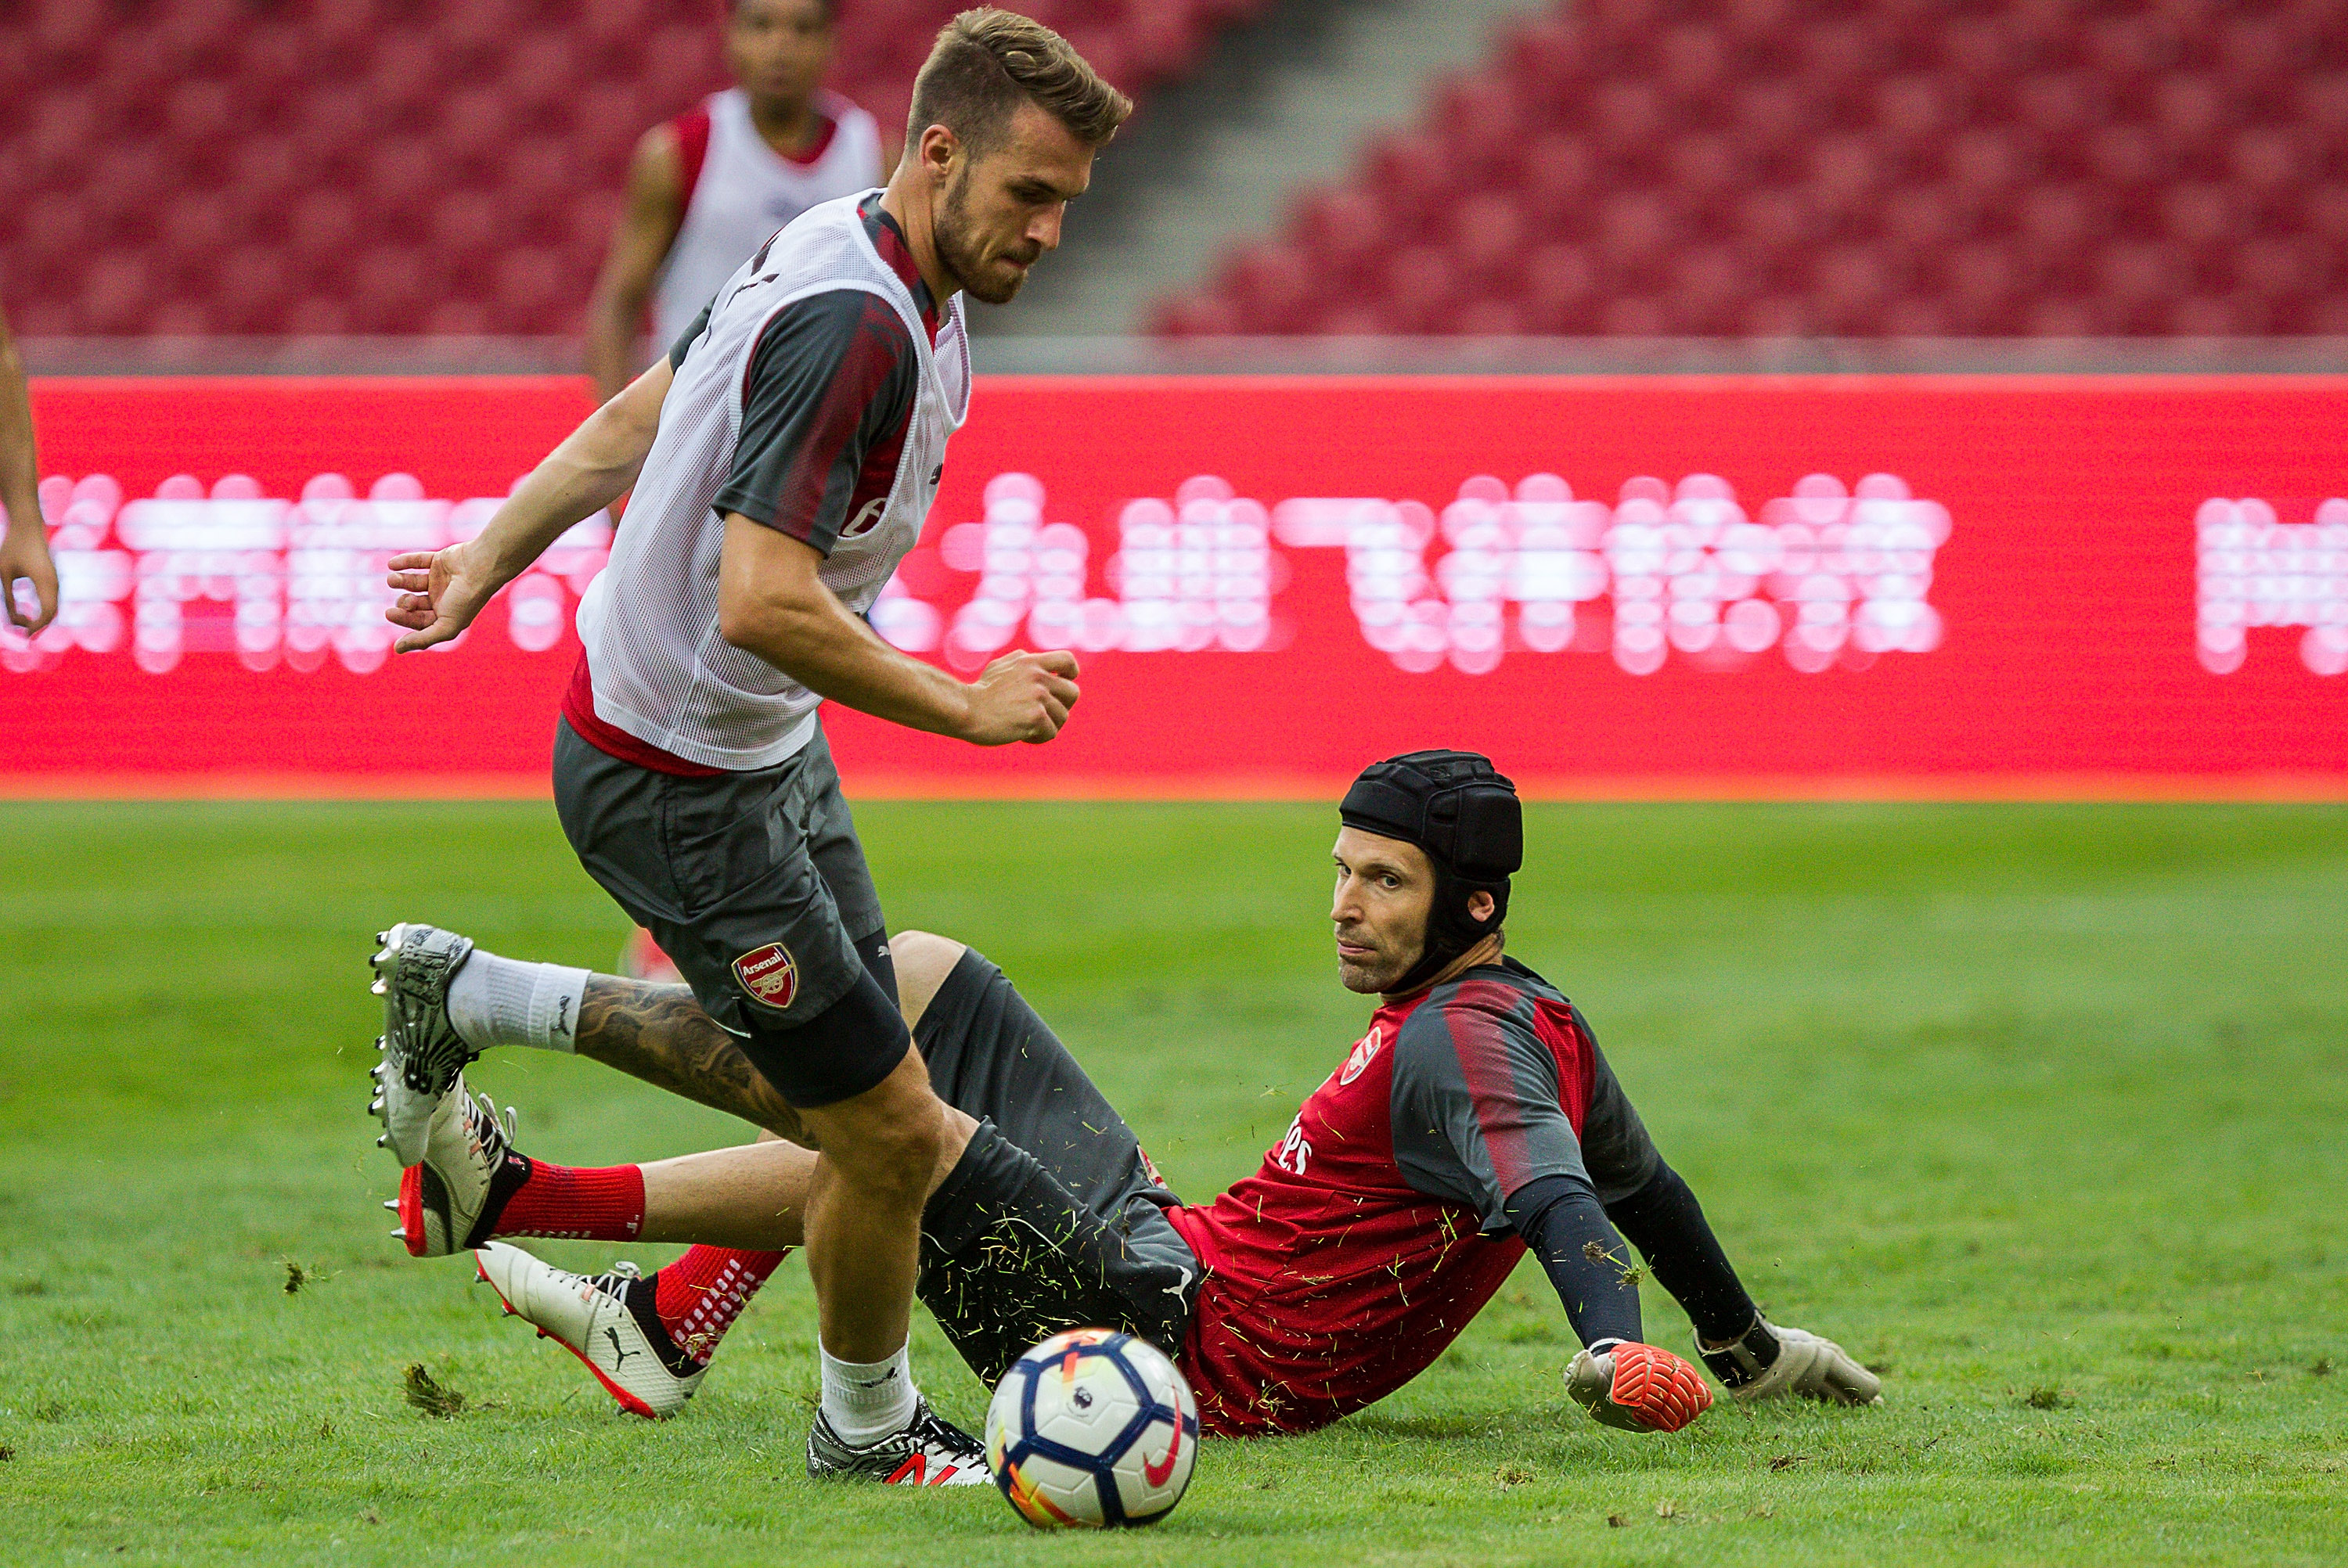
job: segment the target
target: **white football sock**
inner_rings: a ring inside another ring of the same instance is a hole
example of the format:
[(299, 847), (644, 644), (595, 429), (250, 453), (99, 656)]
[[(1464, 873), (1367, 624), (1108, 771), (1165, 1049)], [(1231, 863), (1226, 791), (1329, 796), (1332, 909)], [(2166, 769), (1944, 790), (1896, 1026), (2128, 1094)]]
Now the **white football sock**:
[(909, 1346), (884, 1361), (867, 1364), (844, 1362), (821, 1350), (821, 1411), (836, 1434), (850, 1446), (863, 1447), (907, 1428), (914, 1418), (918, 1395), (910, 1372)]
[(476, 948), (452, 979), (448, 993), (448, 1012), (453, 1028), (469, 1047), (479, 1051), (500, 1045), (520, 1045), (565, 1052), (576, 1051), (575, 1036), (589, 970), (507, 959)]

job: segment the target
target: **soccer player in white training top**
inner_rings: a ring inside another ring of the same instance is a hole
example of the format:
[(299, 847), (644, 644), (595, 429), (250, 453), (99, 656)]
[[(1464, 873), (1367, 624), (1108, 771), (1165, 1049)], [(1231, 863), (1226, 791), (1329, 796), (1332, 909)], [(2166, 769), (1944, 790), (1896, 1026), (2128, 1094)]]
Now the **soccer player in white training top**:
[[(1005, 654), (969, 685), (890, 646), (860, 617), (918, 536), (942, 477), (947, 441), (967, 414), (970, 367), (960, 294), (1007, 302), (1045, 251), (1130, 105), (1056, 34), (1025, 17), (984, 7), (945, 26), (916, 81), (906, 155), (887, 188), (817, 206), (771, 239), (729, 279), (666, 356), (591, 417), (528, 477), (476, 540), (390, 563), (402, 652), (448, 641), (565, 529), (634, 486), (625, 527), (579, 614), (584, 649), (556, 732), (553, 787), (560, 818), (583, 866), (679, 965), (699, 1009), (732, 1037), (822, 1151), (807, 1201), (806, 1253), (819, 1303), (823, 1396), (808, 1463), (815, 1475), (983, 1480), (980, 1446), (919, 1400), (905, 1355), (921, 1211), (945, 1140), (946, 1116), (897, 1007), (884, 921), (817, 717), (821, 699), (981, 745), (1051, 740), (1077, 698), (1076, 661), (1065, 651)], [(379, 1110), (402, 1165), (415, 1166), (466, 1059), (505, 1039), (571, 1050), (588, 995), (586, 972), (510, 962), (426, 925), (392, 927), (375, 960), (386, 1006)], [(707, 1247), (663, 1271), (661, 1311), (703, 1355), (779, 1255)]]
[(865, 109), (819, 86), (833, 59), (836, 38), (834, 0), (729, 0), (724, 35), (726, 60), (736, 84), (644, 134), (631, 161), (621, 218), (589, 306), (587, 359), (601, 400), (617, 395), (640, 367), (636, 343), (650, 302), (655, 343), (664, 347), (680, 336), (717, 289), (764, 241), (812, 206), (885, 182), (897, 151)]

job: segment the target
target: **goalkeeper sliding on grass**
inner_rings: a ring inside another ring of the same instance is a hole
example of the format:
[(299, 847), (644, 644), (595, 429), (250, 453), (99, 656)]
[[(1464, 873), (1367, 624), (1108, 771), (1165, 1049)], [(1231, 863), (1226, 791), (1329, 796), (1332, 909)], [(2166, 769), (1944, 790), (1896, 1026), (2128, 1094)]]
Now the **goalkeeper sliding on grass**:
[[(1377, 1400), (1431, 1364), (1531, 1248), (1584, 1347), (1564, 1373), (1569, 1394), (1602, 1423), (1635, 1431), (1675, 1431), (1710, 1407), (1712, 1394), (1694, 1365), (1644, 1340), (1628, 1240), (1693, 1320), (1699, 1358), (1741, 1400), (1796, 1394), (1851, 1405), (1875, 1402), (1879, 1380), (1829, 1340), (1766, 1320), (1736, 1276), (1687, 1184), (1663, 1163), (1578, 1010), (1550, 983), (1502, 952), (1509, 876), (1521, 866), (1521, 812), (1511, 784), (1475, 753), (1425, 751), (1369, 767), (1344, 797), (1333, 914), (1342, 982), (1383, 999), (1367, 1030), (1251, 1175), (1208, 1205), (1186, 1206), (1160, 1180), (1135, 1136), (1000, 970), (975, 951), (935, 935), (902, 933), (891, 944), (901, 1004), (949, 1122), (923, 1229), (918, 1293), (966, 1359), (990, 1384), (1034, 1342), (1072, 1326), (1121, 1326), (1173, 1354), (1198, 1395), (1205, 1430), (1231, 1435), (1311, 1430)], [(573, 1350), (627, 1409), (657, 1417), (680, 1409), (748, 1295), (800, 1237), (815, 1153), (789, 1108), (685, 990), (506, 960), (471, 949), (445, 991), (415, 999), (396, 1024), (470, 1052), (505, 1042), (571, 1049), (767, 1127), (778, 1139), (640, 1166), (580, 1170), (534, 1162), (511, 1149), (512, 1130), (458, 1084), (437, 1109), (424, 1161), (403, 1176), (400, 1234), (418, 1255), (479, 1249), (479, 1269), (510, 1307)], [(714, 1279), (696, 1265), (689, 1286), (623, 1268), (596, 1277), (561, 1272), (495, 1237), (530, 1235), (688, 1242), (741, 1261)], [(577, 1018), (575, 1036), (546, 1020)]]

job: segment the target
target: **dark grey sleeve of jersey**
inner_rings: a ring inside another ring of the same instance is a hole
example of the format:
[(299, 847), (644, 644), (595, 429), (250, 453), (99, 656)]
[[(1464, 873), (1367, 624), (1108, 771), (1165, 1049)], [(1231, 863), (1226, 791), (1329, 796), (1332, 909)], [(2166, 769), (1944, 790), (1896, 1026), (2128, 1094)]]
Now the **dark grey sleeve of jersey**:
[(705, 307), (684, 333), (680, 335), (668, 351), (667, 356), (673, 372), (682, 367), (693, 343), (701, 336), (706, 327), (716, 302), (714, 297), (712, 302)]
[(864, 289), (840, 289), (801, 298), (778, 311), (764, 328), (745, 380), (743, 417), (731, 472), (712, 503), (717, 514), (737, 513), (829, 554), (845, 522), (869, 454), (878, 446), (900, 441), (917, 398), (920, 362), (906, 323), (886, 299)]
[(1487, 1234), (1509, 1230), (1508, 1201), (1517, 1191), (1542, 1176), (1563, 1176), (1591, 1185), (1582, 1147), (1563, 1108), (1555, 1060), (1531, 1028), (1531, 998), (1522, 997), (1519, 1007), (1460, 1000), (1440, 991), (1406, 1020), (1394, 1046), (1391, 1121), (1395, 1163), (1409, 1184), (1421, 1194), (1475, 1209)]
[(1514, 1000), (1464, 1000), (1437, 994), (1406, 1021), (1395, 1046), (1392, 1123), (1396, 1163), (1414, 1189), (1477, 1208), (1486, 1234), (1513, 1230), (1525, 1241), (1551, 1280), (1576, 1332), (1585, 1344), (1640, 1337), (1637, 1293), (1622, 1279), (1628, 1256), (1609, 1224), (1564, 1105), (1556, 1059), (1533, 1030), (1533, 998), (1521, 992), (1505, 992)]
[(1602, 1203), (1612, 1204), (1644, 1188), (1662, 1164), (1661, 1156), (1579, 1009), (1574, 1014), (1593, 1055), (1593, 1082), (1582, 1128), (1582, 1153), (1592, 1184)]

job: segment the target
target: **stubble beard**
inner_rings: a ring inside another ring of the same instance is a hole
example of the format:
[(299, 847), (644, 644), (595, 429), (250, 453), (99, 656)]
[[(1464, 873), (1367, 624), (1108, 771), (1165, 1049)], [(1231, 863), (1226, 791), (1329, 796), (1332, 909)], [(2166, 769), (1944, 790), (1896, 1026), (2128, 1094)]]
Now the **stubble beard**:
[(1339, 960), (1341, 984), (1354, 993), (1366, 995), (1382, 994), (1417, 961), (1416, 954), (1398, 962), (1380, 949), (1368, 960), (1349, 959), (1341, 955)]
[(1005, 304), (1014, 298), (1025, 281), (1025, 270), (1013, 269), (1001, 282), (990, 278), (985, 270), (985, 258), (969, 240), (966, 176), (950, 184), (932, 225), (932, 241), (941, 264), (963, 293), (991, 305)]

